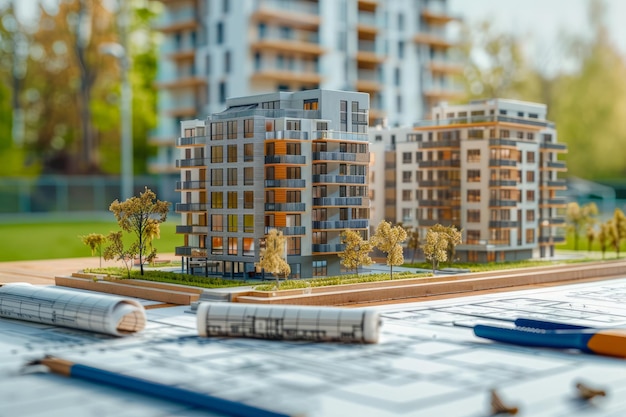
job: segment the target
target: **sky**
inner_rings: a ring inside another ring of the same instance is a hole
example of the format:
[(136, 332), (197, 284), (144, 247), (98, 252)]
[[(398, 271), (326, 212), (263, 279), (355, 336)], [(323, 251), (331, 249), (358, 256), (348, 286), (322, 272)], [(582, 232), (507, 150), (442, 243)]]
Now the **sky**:
[[(449, 12), (469, 23), (479, 22), (488, 19), (493, 20), (500, 31), (513, 33), (525, 40), (524, 48), (530, 59), (548, 72), (559, 71), (562, 64), (560, 53), (563, 49), (563, 45), (559, 40), (559, 33), (577, 34), (590, 37), (591, 31), (588, 18), (588, 0), (448, 0)], [(609, 29), (609, 36), (626, 58), (626, 25), (623, 20), (626, 16), (626, 0), (604, 0), (607, 7), (607, 13), (606, 22)]]

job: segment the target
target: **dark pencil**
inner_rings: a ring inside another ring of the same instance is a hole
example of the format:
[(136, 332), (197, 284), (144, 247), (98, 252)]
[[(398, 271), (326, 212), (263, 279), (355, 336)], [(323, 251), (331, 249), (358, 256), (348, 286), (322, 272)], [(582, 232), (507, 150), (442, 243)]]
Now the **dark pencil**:
[(131, 376), (124, 375), (94, 367), (73, 363), (63, 359), (52, 357), (45, 357), (44, 359), (33, 361), (29, 365), (41, 364), (47, 367), (53, 373), (115, 387), (148, 395), (152, 397), (164, 399), (202, 409), (219, 412), (229, 416), (250, 417), (289, 417), (285, 414), (263, 409), (252, 406), (181, 388), (167, 385)]

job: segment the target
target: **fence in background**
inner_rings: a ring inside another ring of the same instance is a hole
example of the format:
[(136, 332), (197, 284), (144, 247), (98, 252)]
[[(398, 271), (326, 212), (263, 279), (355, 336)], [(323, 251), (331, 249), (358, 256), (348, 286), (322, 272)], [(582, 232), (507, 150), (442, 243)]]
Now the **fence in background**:
[[(0, 221), (12, 221), (18, 216), (23, 218), (45, 216), (69, 217), (80, 216), (95, 217), (105, 213), (109, 215), (108, 206), (116, 199), (120, 199), (121, 192), (120, 185), (120, 178), (116, 176), (44, 176), (33, 178), (11, 177), (0, 178)], [(146, 186), (156, 193), (158, 199), (170, 202), (172, 206), (180, 200), (179, 194), (175, 190), (177, 177), (173, 176), (163, 175), (161, 176), (143, 176), (134, 178), (134, 195), (139, 195)]]

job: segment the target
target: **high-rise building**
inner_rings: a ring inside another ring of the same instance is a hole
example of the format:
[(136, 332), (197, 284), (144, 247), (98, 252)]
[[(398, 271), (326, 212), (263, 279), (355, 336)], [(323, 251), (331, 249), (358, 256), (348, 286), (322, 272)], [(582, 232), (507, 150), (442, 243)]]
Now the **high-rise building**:
[(182, 120), (202, 117), (223, 110), (227, 98), (280, 91), (296, 91), (316, 88), (365, 92), (370, 95), (369, 125), (383, 124), (389, 126), (409, 125), (424, 116), (434, 103), (459, 96), (451, 76), (460, 72), (462, 67), (453, 63), (449, 53), (452, 46), (446, 31), (447, 24), (455, 19), (447, 13), (447, 0), (161, 0), (165, 10), (157, 27), (164, 36), (158, 63), (158, 126), (150, 141), (159, 147), (158, 154), (148, 165), (152, 172), (174, 172), (174, 144)]
[(279, 229), (287, 238), (286, 253), (293, 277), (305, 277), (335, 275), (340, 272), (340, 261), (337, 254), (343, 250), (340, 235), (344, 229), (360, 231), (364, 238), (368, 237), (370, 204), (367, 189), (367, 172), (369, 163), (368, 138), (369, 95), (363, 93), (321, 90), (290, 92), (281, 92), (229, 99), (223, 112), (213, 114), (205, 120), (183, 120), (177, 146), (181, 154), (175, 165), (180, 171), (180, 180), (176, 186), (181, 195), (181, 203), (175, 206), (183, 224), (177, 227), (177, 233), (184, 234), (184, 245), (175, 249), (177, 255), (190, 259), (208, 261), (213, 273), (234, 276), (252, 273), (259, 258), (260, 246), (270, 229)]
[(412, 129), (370, 130), (371, 150), (374, 155), (370, 175), (370, 195), (372, 203), (372, 225), (382, 218), (418, 228), (422, 239), (430, 227), (436, 224), (453, 225), (463, 230), (463, 244), (456, 248), (461, 260), (482, 262), (527, 259), (538, 251), (540, 256), (551, 256), (554, 252), (554, 245), (564, 241), (564, 218), (565, 200), (556, 194), (566, 188), (566, 182), (557, 176), (566, 170), (565, 163), (558, 160), (558, 155), (567, 151), (566, 145), (558, 143), (555, 125), (546, 119), (546, 105), (512, 100), (494, 99), (473, 101), (466, 105), (434, 107), (430, 120), (419, 123)]

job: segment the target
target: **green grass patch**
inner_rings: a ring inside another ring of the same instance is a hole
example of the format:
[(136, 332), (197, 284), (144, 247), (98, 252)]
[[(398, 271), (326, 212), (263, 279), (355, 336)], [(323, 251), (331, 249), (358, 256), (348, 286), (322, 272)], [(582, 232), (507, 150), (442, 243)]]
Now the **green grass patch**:
[[(337, 285), (363, 283), (386, 281), (390, 280), (390, 274), (386, 273), (380, 273), (378, 274), (344, 275), (340, 276), (320, 278), (305, 280), (301, 279), (297, 280), (285, 280), (280, 282), (277, 289), (275, 282), (255, 286), (255, 290), (262, 291), (287, 290), (294, 289), (305, 289), (311, 287), (316, 287)], [(432, 276), (432, 274), (427, 273), (401, 272), (393, 274), (394, 280)]]
[[(486, 272), (511, 269), (555, 265), (569, 263), (576, 263), (593, 261), (597, 261), (599, 259), (585, 258), (580, 259), (562, 260), (527, 260), (504, 262), (494, 262), (482, 264), (480, 263), (444, 263), (439, 265), (439, 269), (451, 268), (468, 270), (471, 272)], [(403, 265), (407, 267), (433, 270), (432, 269), (432, 264), (425, 262), (419, 262), (421, 263), (407, 264)]]
[[(0, 224), (0, 261), (12, 261), (84, 257), (92, 256), (90, 248), (82, 243), (80, 236), (96, 233), (107, 235), (112, 231), (120, 231), (118, 224), (114, 220), (109, 222), (97, 221), (89, 221), (37, 223), (5, 224)], [(173, 253), (176, 246), (183, 246), (183, 237), (175, 233), (176, 222), (168, 221), (161, 225), (161, 238), (154, 241), (154, 245), (159, 253)]]
[[(155, 282), (167, 283), (206, 288), (222, 288), (250, 285), (244, 281), (225, 279), (213, 277), (208, 277), (157, 270), (145, 270), (143, 275), (137, 270), (133, 269), (131, 272), (131, 279), (138, 279)], [(127, 279), (127, 272), (125, 268), (117, 267), (108, 267), (106, 268), (100, 268), (86, 269), (85, 272), (90, 273), (106, 274), (110, 276), (118, 276), (120, 280)]]

